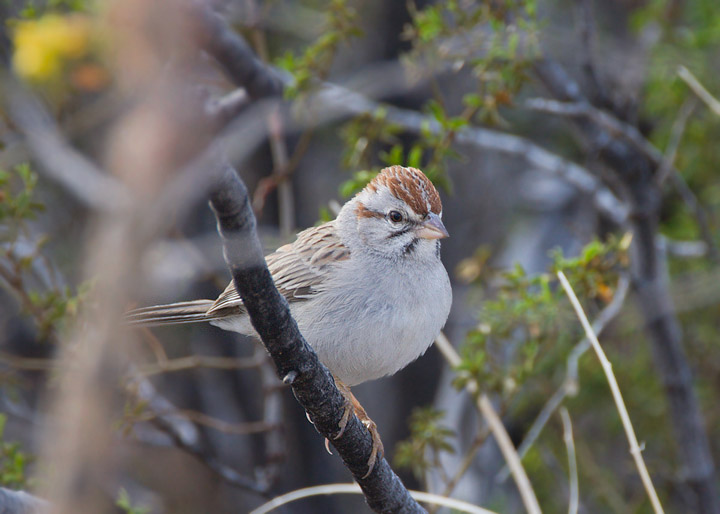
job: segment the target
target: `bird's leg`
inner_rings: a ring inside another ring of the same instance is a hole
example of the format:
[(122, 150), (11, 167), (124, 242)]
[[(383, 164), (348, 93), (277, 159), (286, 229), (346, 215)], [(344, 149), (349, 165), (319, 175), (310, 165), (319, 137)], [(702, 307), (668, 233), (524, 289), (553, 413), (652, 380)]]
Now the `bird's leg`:
[(384, 448), (375, 423), (368, 415), (365, 410), (357, 399), (351, 392), (350, 387), (345, 384), (341, 381), (335, 378), (336, 385), (346, 401), (345, 410), (339, 424), (339, 431), (332, 439), (339, 439), (344, 432), (350, 418), (354, 413), (363, 424), (371, 435), (373, 443), (372, 451), (368, 463), (368, 472), (361, 478), (367, 478), (371, 473), (378, 458), (384, 456)]

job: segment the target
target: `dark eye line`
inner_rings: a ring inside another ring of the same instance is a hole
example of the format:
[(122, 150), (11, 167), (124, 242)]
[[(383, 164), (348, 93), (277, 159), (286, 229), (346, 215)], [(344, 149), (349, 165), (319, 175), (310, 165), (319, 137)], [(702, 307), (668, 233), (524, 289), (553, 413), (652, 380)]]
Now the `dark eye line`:
[(391, 233), (387, 238), (387, 239), (391, 239), (397, 237), (398, 237), (407, 233), (412, 229), (412, 226), (408, 226), (398, 231)]

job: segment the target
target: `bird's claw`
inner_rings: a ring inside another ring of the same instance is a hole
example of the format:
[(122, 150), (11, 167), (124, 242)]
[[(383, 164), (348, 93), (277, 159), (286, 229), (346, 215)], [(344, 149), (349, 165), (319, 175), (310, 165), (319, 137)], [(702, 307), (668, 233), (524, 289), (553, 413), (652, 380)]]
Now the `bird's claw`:
[[(363, 424), (370, 434), (372, 439), (372, 448), (370, 456), (368, 460), (368, 469), (362, 479), (367, 478), (372, 472), (378, 459), (384, 455), (384, 447), (382, 442), (375, 422), (369, 417), (364, 409), (354, 396), (344, 384), (340, 384), (339, 388), (346, 400), (343, 415), (338, 423), (339, 431), (332, 437), (335, 441), (342, 436), (352, 415), (356, 415)], [(328, 442), (330, 441), (326, 440), (326, 450)]]
[(376, 423), (369, 418), (361, 420), (370, 434), (373, 442), (371, 454), (368, 463), (368, 470), (362, 479), (369, 477), (373, 470), (378, 459), (383, 457), (384, 453), (384, 447), (378, 432)]
[(355, 410), (352, 405), (351, 402), (346, 399), (343, 415), (340, 420), (338, 424), (339, 429), (338, 433), (333, 436), (333, 440), (339, 439), (343, 434), (347, 426), (348, 421), (353, 414), (355, 414)]

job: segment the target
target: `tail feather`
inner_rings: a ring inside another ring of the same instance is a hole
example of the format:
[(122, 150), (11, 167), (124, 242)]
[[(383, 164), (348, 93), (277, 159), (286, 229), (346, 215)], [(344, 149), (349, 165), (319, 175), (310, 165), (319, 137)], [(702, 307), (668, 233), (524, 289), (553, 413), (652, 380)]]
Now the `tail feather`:
[(128, 324), (133, 325), (154, 326), (178, 324), (204, 322), (215, 319), (215, 316), (208, 316), (207, 312), (215, 302), (212, 300), (203, 299), (199, 300), (180, 302), (169, 304), (152, 306), (131, 310), (126, 315), (126, 320)]

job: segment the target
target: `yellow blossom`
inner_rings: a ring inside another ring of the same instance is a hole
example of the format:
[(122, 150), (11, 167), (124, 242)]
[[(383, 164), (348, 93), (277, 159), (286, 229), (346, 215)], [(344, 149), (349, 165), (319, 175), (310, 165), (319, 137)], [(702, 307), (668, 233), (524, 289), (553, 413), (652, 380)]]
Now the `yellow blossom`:
[(36, 20), (21, 21), (16, 24), (13, 36), (14, 46), (13, 66), (18, 74), (26, 79), (40, 81), (54, 77), (61, 71), (64, 63), (69, 60), (83, 57), (88, 51), (90, 36), (90, 24), (87, 18), (79, 15), (62, 16), (49, 13)]

